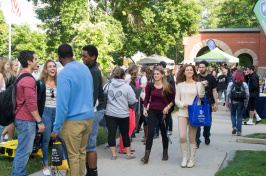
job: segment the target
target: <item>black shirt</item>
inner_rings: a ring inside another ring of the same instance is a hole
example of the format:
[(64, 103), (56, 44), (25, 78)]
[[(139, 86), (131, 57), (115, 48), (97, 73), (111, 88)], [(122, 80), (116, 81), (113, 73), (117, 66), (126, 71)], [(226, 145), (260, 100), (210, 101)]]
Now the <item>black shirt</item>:
[(207, 103), (209, 104), (213, 104), (215, 102), (214, 99), (212, 90), (217, 87), (217, 85), (215, 77), (212, 75), (208, 74), (205, 76), (201, 76), (203, 75), (199, 74), (201, 81), (203, 81), (207, 80), (208, 82), (207, 86), (205, 88), (205, 92), (207, 99)]
[(220, 75), (217, 79), (217, 91), (222, 90), (226, 90), (227, 88), (227, 76), (225, 75)]

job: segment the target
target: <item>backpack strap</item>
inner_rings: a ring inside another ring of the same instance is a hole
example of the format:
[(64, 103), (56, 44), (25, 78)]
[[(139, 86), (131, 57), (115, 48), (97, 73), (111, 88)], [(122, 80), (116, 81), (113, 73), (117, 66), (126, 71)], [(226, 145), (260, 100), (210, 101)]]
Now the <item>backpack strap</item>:
[(35, 78), (29, 73), (24, 73), (20, 75), (16, 80), (14, 84), (16, 85), (21, 79), (27, 76), (29, 76), (33, 78), (35, 81)]

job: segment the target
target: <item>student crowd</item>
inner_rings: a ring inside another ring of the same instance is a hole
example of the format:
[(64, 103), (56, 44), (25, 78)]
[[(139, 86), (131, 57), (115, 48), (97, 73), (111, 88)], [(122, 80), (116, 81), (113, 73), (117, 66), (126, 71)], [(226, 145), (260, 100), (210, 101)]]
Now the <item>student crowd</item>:
[[(16, 85), (16, 114), (14, 122), (3, 129), (0, 125), (1, 141), (3, 142), (5, 135), (8, 134), (8, 141), (13, 140), (15, 127), (17, 131), (18, 144), (13, 163), (13, 176), (26, 176), (26, 165), (32, 150), (37, 127), (37, 131), (43, 133), (42, 159), (43, 175), (51, 175), (48, 163), (48, 149), (50, 138), (54, 140), (59, 136), (64, 139), (67, 149), (70, 167), (70, 171), (67, 171), (67, 175), (94, 176), (98, 175), (97, 162), (96, 141), (99, 124), (104, 118), (108, 129), (108, 146), (111, 152), (111, 160), (117, 160), (116, 147), (116, 134), (118, 127), (120, 132), (119, 153), (126, 154), (126, 159), (134, 159), (134, 150), (131, 146), (131, 138), (140, 131), (143, 122), (145, 154), (141, 160), (145, 165), (149, 162), (153, 141), (161, 132), (163, 146), (162, 159), (166, 161), (169, 157), (168, 153), (169, 137), (173, 132), (172, 113), (176, 104), (178, 108), (178, 121), (179, 137), (183, 159), (180, 166), (190, 168), (195, 165), (195, 154), (200, 145), (201, 128), (192, 126), (189, 121), (188, 106), (192, 104), (196, 95), (200, 97), (198, 104), (202, 104), (204, 95), (208, 98), (206, 100), (210, 107), (210, 112), (217, 111), (219, 101), (223, 101), (224, 106), (228, 106), (227, 111), (231, 111), (232, 134), (242, 135), (242, 116), (244, 112), (250, 111), (250, 120), (246, 123), (252, 125), (254, 114), (258, 124), (261, 120), (255, 109), (255, 100), (259, 95), (259, 78), (252, 65), (245, 68), (229, 67), (225, 64), (223, 66), (217, 65), (209, 66), (209, 62), (201, 61), (196, 67), (190, 64), (178, 66), (176, 72), (167, 68), (164, 60), (155, 66), (139, 66), (132, 64), (127, 67), (109, 67), (109, 72), (106, 78), (102, 74), (100, 66), (97, 62), (98, 54), (97, 48), (92, 45), (83, 46), (81, 53), (83, 64), (74, 60), (72, 47), (67, 44), (63, 44), (58, 47), (58, 55), (59, 61), (64, 67), (58, 75), (57, 63), (50, 59), (45, 63), (37, 81), (31, 76), (24, 76)], [(4, 91), (25, 73), (32, 74), (38, 70), (38, 61), (34, 51), (23, 50), (19, 53), (18, 60), (8, 60), (0, 57), (0, 92)], [(232, 99), (231, 92), (235, 89), (237, 82), (245, 95), (243, 99)], [(210, 144), (211, 126), (203, 126), (203, 134), (206, 146)], [(18, 67), (19, 62), (21, 66), (20, 71)]]

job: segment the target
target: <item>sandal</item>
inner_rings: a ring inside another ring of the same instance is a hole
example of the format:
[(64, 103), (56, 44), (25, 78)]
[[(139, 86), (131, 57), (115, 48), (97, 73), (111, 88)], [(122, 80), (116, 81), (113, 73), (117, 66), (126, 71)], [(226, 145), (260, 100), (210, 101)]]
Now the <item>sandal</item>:
[(131, 148), (130, 150), (131, 152), (135, 152), (135, 149)]
[(134, 155), (131, 155), (126, 157), (127, 160), (132, 159), (136, 158), (135, 157)]
[[(127, 154), (125, 150), (124, 152), (119, 152), (119, 154)], [(133, 152), (129, 153), (132, 154), (133, 154)]]
[(112, 155), (111, 160), (116, 160), (117, 158), (117, 156), (113, 156)]

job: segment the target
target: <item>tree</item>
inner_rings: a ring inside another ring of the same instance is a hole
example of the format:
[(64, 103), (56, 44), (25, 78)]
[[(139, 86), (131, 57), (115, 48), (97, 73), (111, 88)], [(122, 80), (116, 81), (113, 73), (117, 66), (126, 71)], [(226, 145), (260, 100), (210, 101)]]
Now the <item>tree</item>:
[(11, 47), (12, 53), (12, 58), (16, 58), (21, 50), (30, 50), (35, 51), (36, 54), (40, 64), (44, 63), (49, 57), (46, 52), (47, 47), (46, 42), (46, 38), (47, 38), (45, 33), (41, 33), (36, 31), (31, 31), (29, 25), (12, 25), (12, 43)]
[(71, 42), (77, 60), (82, 59), (77, 57), (81, 55), (82, 47), (89, 45), (94, 45), (97, 47), (99, 54), (96, 62), (100, 62), (104, 72), (107, 73), (108, 71), (108, 67), (113, 64), (113, 56), (120, 52), (123, 46), (124, 34), (122, 30), (122, 27), (120, 22), (109, 16), (103, 15), (102, 11), (98, 9), (96, 16), (94, 16), (92, 20), (86, 20), (82, 21), (78, 24), (74, 25), (75, 30), (77, 34)]
[(221, 0), (221, 6), (220, 13), (218, 13), (217, 17), (219, 20), (218, 27), (221, 28), (228, 28), (247, 27), (258, 27), (259, 23), (253, 11), (254, 1), (232, 0)]
[(4, 16), (2, 12), (2, 10), (0, 10), (0, 57), (8, 58), (8, 51), (9, 41), (9, 37), (8, 37), (9, 35), (8, 26), (5, 21)]

